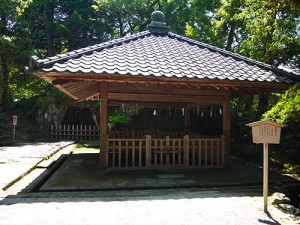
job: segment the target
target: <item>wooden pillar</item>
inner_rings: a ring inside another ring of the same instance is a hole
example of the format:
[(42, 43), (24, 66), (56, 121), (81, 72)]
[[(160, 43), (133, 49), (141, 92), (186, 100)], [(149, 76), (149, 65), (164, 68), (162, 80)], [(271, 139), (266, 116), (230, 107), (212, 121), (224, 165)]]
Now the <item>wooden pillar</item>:
[(185, 111), (185, 131), (187, 134), (190, 130), (190, 108), (185, 108), (184, 113)]
[(268, 211), (268, 143), (264, 143), (264, 151), (263, 168), (263, 188), (264, 206), (264, 212), (267, 213)]
[(231, 104), (230, 106), (231, 95), (230, 90), (225, 90), (224, 94), (223, 111), (223, 134), (225, 138), (225, 143), (224, 148), (225, 146), (224, 157), (224, 165), (225, 167), (229, 167), (230, 165), (230, 144), (231, 136), (230, 138), (231, 128), (231, 110), (230, 112)]
[(100, 149), (99, 162), (99, 166), (100, 170), (106, 170), (108, 167), (108, 158), (107, 139), (107, 84), (104, 82), (101, 83), (101, 88), (100, 115)]

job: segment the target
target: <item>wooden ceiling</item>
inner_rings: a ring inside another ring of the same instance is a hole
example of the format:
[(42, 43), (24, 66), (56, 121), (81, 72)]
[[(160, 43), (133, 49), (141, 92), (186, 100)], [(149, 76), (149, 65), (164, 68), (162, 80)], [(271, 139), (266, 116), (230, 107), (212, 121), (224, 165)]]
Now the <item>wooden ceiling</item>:
[(57, 73), (46, 73), (38, 72), (35, 74), (52, 84), (59, 89), (78, 101), (89, 100), (97, 100), (101, 99), (101, 83), (105, 83), (107, 87), (109, 105), (130, 105), (164, 107), (186, 107), (196, 105), (204, 105), (219, 104), (224, 101), (224, 92), (230, 90), (232, 98), (242, 96), (247, 96), (265, 94), (273, 92), (281, 92), (290, 86), (285, 84), (265, 82), (261, 82), (218, 80), (207, 79), (203, 80), (186, 79), (180, 78), (181, 79), (162, 77), (143, 77), (104, 75), (87, 74)]

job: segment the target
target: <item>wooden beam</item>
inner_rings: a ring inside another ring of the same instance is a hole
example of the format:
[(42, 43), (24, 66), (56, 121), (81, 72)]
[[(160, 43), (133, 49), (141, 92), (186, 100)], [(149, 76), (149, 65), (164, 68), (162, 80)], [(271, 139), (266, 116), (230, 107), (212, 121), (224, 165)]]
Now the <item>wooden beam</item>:
[(214, 102), (214, 103), (218, 102), (220, 103), (224, 101), (224, 98), (221, 96), (201, 96), (189, 95), (185, 96), (177, 95), (169, 95), (149, 94), (145, 95), (141, 94), (134, 94), (114, 93), (109, 93), (108, 95), (108, 99), (113, 100), (126, 101), (147, 102), (182, 102), (186, 103), (201, 102)]
[(99, 162), (99, 166), (100, 170), (107, 170), (108, 166), (108, 157), (107, 138), (107, 84), (104, 82), (102, 82), (101, 85), (101, 96), (100, 115), (100, 147)]
[(176, 77), (166, 77), (144, 76), (133, 76), (129, 74), (128, 75), (110, 74), (81, 73), (61, 72), (50, 72), (46, 73), (42, 71), (33, 72), (35, 75), (49, 81), (60, 78), (63, 79), (68, 79), (87, 80), (94, 81), (117, 82), (122, 82), (145, 83), (154, 83), (167, 84), (186, 85), (205, 86), (234, 87), (258, 87), (269, 88), (273, 87), (277, 90), (282, 89), (286, 89), (293, 84), (286, 84), (274, 82), (267, 82), (251, 81), (243, 80), (245, 81), (236, 80), (232, 80), (206, 79), (192, 79), (185, 77), (178, 78)]
[(119, 106), (119, 107), (123, 105), (123, 104), (126, 106), (139, 106), (137, 107), (161, 108), (163, 109), (164, 108), (166, 109), (170, 107), (173, 108), (183, 108), (187, 107), (187, 103), (183, 103), (169, 102), (166, 103), (162, 102), (142, 102), (138, 102), (138, 105), (137, 102), (119, 101), (118, 102), (114, 101), (108, 101), (108, 106)]

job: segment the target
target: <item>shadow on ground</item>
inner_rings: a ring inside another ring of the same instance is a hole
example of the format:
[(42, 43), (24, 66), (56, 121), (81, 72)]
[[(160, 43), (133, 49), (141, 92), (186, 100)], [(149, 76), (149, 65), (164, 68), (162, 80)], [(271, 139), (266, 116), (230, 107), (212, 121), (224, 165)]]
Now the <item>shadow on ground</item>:
[[(129, 190), (159, 188), (183, 188), (187, 187), (198, 188), (221, 187), (232, 187), (236, 186), (241, 187), (254, 186), (258, 186), (262, 185), (263, 177), (262, 169), (232, 161), (230, 168), (222, 169), (209, 169), (187, 170), (168, 170), (134, 171), (118, 171), (102, 173), (98, 168), (98, 154), (80, 154), (70, 155), (67, 159), (51, 177), (40, 187), (39, 191), (76, 191), (81, 190), (85, 191), (90, 190)], [(291, 178), (272, 173), (269, 174), (269, 183), (272, 184), (276, 182), (287, 183), (291, 183), (296, 181)]]
[[(222, 169), (178, 170), (136, 171), (110, 172), (104, 173), (99, 171), (98, 166), (98, 153), (76, 153), (69, 155), (62, 155), (55, 165), (51, 165), (48, 169), (32, 182), (22, 191), (15, 195), (8, 196), (0, 202), (1, 205), (8, 205), (20, 203), (25, 203), (40, 202), (44, 203), (53, 202), (83, 202), (106, 201), (130, 201), (151, 200), (178, 199), (211, 198), (228, 197), (230, 202), (230, 197), (255, 196), (262, 196), (262, 169), (240, 163), (233, 160), (230, 168)], [(279, 175), (271, 172), (269, 175), (270, 193), (274, 183), (293, 184), (298, 182), (288, 177)]]

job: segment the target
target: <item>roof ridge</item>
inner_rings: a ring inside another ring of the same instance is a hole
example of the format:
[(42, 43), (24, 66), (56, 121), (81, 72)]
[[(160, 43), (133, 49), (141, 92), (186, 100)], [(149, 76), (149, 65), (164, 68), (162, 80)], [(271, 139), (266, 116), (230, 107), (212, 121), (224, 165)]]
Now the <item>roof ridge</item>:
[(88, 54), (98, 50), (101, 50), (105, 48), (112, 47), (121, 43), (128, 42), (141, 38), (145, 37), (152, 34), (153, 33), (147, 30), (148, 31), (144, 31), (140, 32), (127, 36), (122, 37), (98, 44), (75, 50), (62, 54), (45, 58), (46, 59), (41, 59), (36, 56), (32, 56), (30, 60), (31, 68), (33, 69), (37, 69), (43, 66), (50, 66), (58, 62), (67, 60), (80, 57), (80, 56)]
[(168, 36), (177, 38), (189, 43), (195, 44), (204, 48), (210, 49), (210, 50), (218, 52), (244, 61), (248, 63), (250, 63), (266, 69), (266, 68), (280, 73), (284, 73), (287, 75), (292, 76), (296, 76), (298, 80), (299, 78), (300, 77), (296, 74), (295, 73), (286, 71), (282, 69), (280, 69), (269, 64), (261, 62), (257, 60), (238, 54), (209, 44), (199, 41), (180, 35), (170, 32), (169, 31)]

